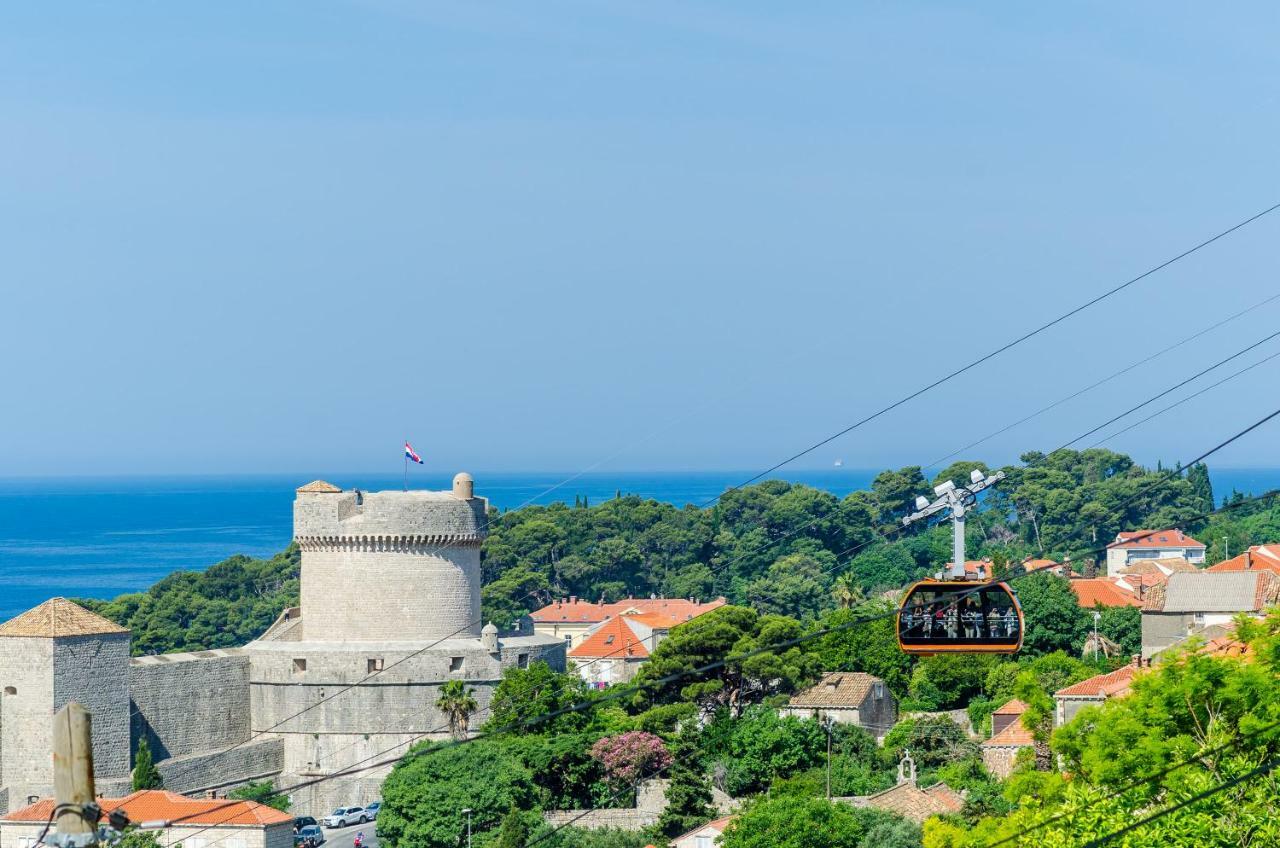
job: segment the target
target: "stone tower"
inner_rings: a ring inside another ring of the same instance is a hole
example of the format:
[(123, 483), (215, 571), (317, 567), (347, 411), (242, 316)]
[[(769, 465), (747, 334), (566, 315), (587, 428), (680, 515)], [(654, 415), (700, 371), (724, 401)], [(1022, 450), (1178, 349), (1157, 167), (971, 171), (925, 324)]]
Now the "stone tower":
[(92, 715), (93, 755), (99, 792), (115, 791), (124, 786), (130, 773), (130, 696), (129, 691), (130, 631), (64, 598), (54, 598), (0, 625), (0, 748), (0, 781), (10, 809), (23, 806), (30, 797), (52, 794), (52, 714), (73, 699), (87, 708)]
[[(469, 475), (459, 474), (452, 492), (411, 491), (345, 492), (321, 480), (298, 489), (294, 508), (295, 538), (302, 551), (303, 638), (350, 642), (480, 636), (480, 547), (486, 533), (486, 499), (474, 497)], [(367, 605), (354, 602), (356, 596), (379, 596), (377, 615), (371, 615)]]
[(458, 474), (450, 491), (345, 491), (319, 480), (298, 489), (294, 506), (295, 538), (302, 551), (300, 609), (286, 611), (272, 628), (245, 649), (250, 657), (251, 724), (254, 735), (279, 738), (283, 751), (282, 786), (342, 772), (341, 780), (320, 783), (291, 797), (296, 815), (322, 815), (339, 803), (364, 803), (377, 797), (390, 764), (367, 770), (367, 764), (393, 761), (415, 742), (449, 736), (449, 721), (435, 705), (444, 683), (461, 680), (473, 692), (479, 707), (472, 728), (483, 724), (491, 696), (505, 669), (545, 661), (558, 671), (565, 668), (565, 646), (560, 638), (520, 633), (500, 637), (495, 626), (482, 628), (480, 602), (480, 550), (486, 531), (487, 500), (475, 496), (470, 475)]

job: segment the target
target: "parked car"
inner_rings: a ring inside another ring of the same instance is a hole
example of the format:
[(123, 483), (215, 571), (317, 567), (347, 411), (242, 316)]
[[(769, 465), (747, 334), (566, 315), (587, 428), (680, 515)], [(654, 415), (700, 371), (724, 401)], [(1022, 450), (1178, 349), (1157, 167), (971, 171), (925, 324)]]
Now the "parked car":
[(311, 816), (299, 816), (294, 818), (293, 828), (295, 833), (307, 826), (317, 826), (318, 824), (317, 820)]
[(295, 832), (293, 845), (299, 848), (316, 848), (327, 841), (322, 830), (318, 825), (312, 824), (310, 825), (305, 825)]
[(363, 807), (353, 806), (351, 807), (339, 807), (332, 813), (321, 820), (321, 824), (330, 828), (342, 828), (352, 824), (363, 824), (371, 820)]
[(370, 804), (364, 808), (370, 820), (376, 820), (379, 811), (381, 806), (381, 800), (370, 803)]

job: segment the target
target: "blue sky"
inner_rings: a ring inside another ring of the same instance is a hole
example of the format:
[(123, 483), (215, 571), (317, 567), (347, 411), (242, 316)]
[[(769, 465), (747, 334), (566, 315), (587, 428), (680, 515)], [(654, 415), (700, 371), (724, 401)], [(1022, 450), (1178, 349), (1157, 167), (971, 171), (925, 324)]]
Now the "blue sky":
[[(0, 11), (0, 336), (6, 412), (0, 420), (0, 475), (396, 469), (406, 434), (433, 465), (481, 470), (763, 468), (1040, 322), (1280, 200), (1275, 6), (986, 4), (561, 3), (144, 3), (12, 4)], [(806, 459), (808, 466), (921, 464), (1277, 291), (1279, 212)], [(1276, 327), (1279, 301), (975, 451), (994, 462), (1058, 444)], [(1273, 408), (1279, 359), (1110, 444), (1147, 462), (1188, 458)], [(1280, 440), (1268, 430), (1223, 453), (1221, 465), (1280, 465)]]

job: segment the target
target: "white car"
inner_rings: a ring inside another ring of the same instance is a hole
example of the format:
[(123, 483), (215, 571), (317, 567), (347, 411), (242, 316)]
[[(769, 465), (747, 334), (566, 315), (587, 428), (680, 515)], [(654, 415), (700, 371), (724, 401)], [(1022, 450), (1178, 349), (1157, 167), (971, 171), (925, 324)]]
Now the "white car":
[(321, 824), (329, 828), (342, 828), (354, 824), (365, 824), (371, 819), (369, 815), (362, 807), (355, 806), (351, 807), (339, 807), (332, 813), (321, 820)]

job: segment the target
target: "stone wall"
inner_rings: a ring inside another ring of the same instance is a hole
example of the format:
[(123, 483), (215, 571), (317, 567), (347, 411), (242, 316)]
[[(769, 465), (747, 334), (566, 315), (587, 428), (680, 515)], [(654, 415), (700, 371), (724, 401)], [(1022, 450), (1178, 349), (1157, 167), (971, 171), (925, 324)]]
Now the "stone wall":
[(1148, 659), (1156, 653), (1186, 638), (1193, 623), (1193, 616), (1189, 613), (1171, 613), (1144, 611), (1141, 615), (1142, 654), (1144, 660)]
[(283, 741), (278, 738), (263, 738), (232, 748), (169, 759), (156, 763), (165, 788), (170, 791), (187, 794), (232, 787), (251, 781), (273, 777), (283, 770)]
[(0, 637), (0, 781), (8, 790), (8, 797), (17, 806), (24, 806), (29, 795), (46, 795), (52, 790), (52, 733), (51, 718), (53, 711), (53, 639), (39, 637)]
[(157, 760), (222, 749), (246, 740), (250, 735), (249, 658), (242, 648), (160, 655), (133, 659), (129, 668), (129, 690), (133, 703), (133, 736), (135, 748), (139, 739), (146, 738)]
[(53, 648), (54, 675), (53, 707), (55, 711), (70, 701), (76, 701), (86, 708), (92, 717), (92, 734), (95, 774), (101, 778), (120, 777), (130, 772), (129, 686), (128, 673), (130, 641), (128, 632), (55, 638)]
[(638, 831), (657, 823), (658, 814), (647, 810), (633, 809), (623, 809), (567, 810), (546, 811), (543, 815), (545, 821), (551, 826), (569, 826), (587, 829), (597, 829), (612, 828), (630, 831)]

